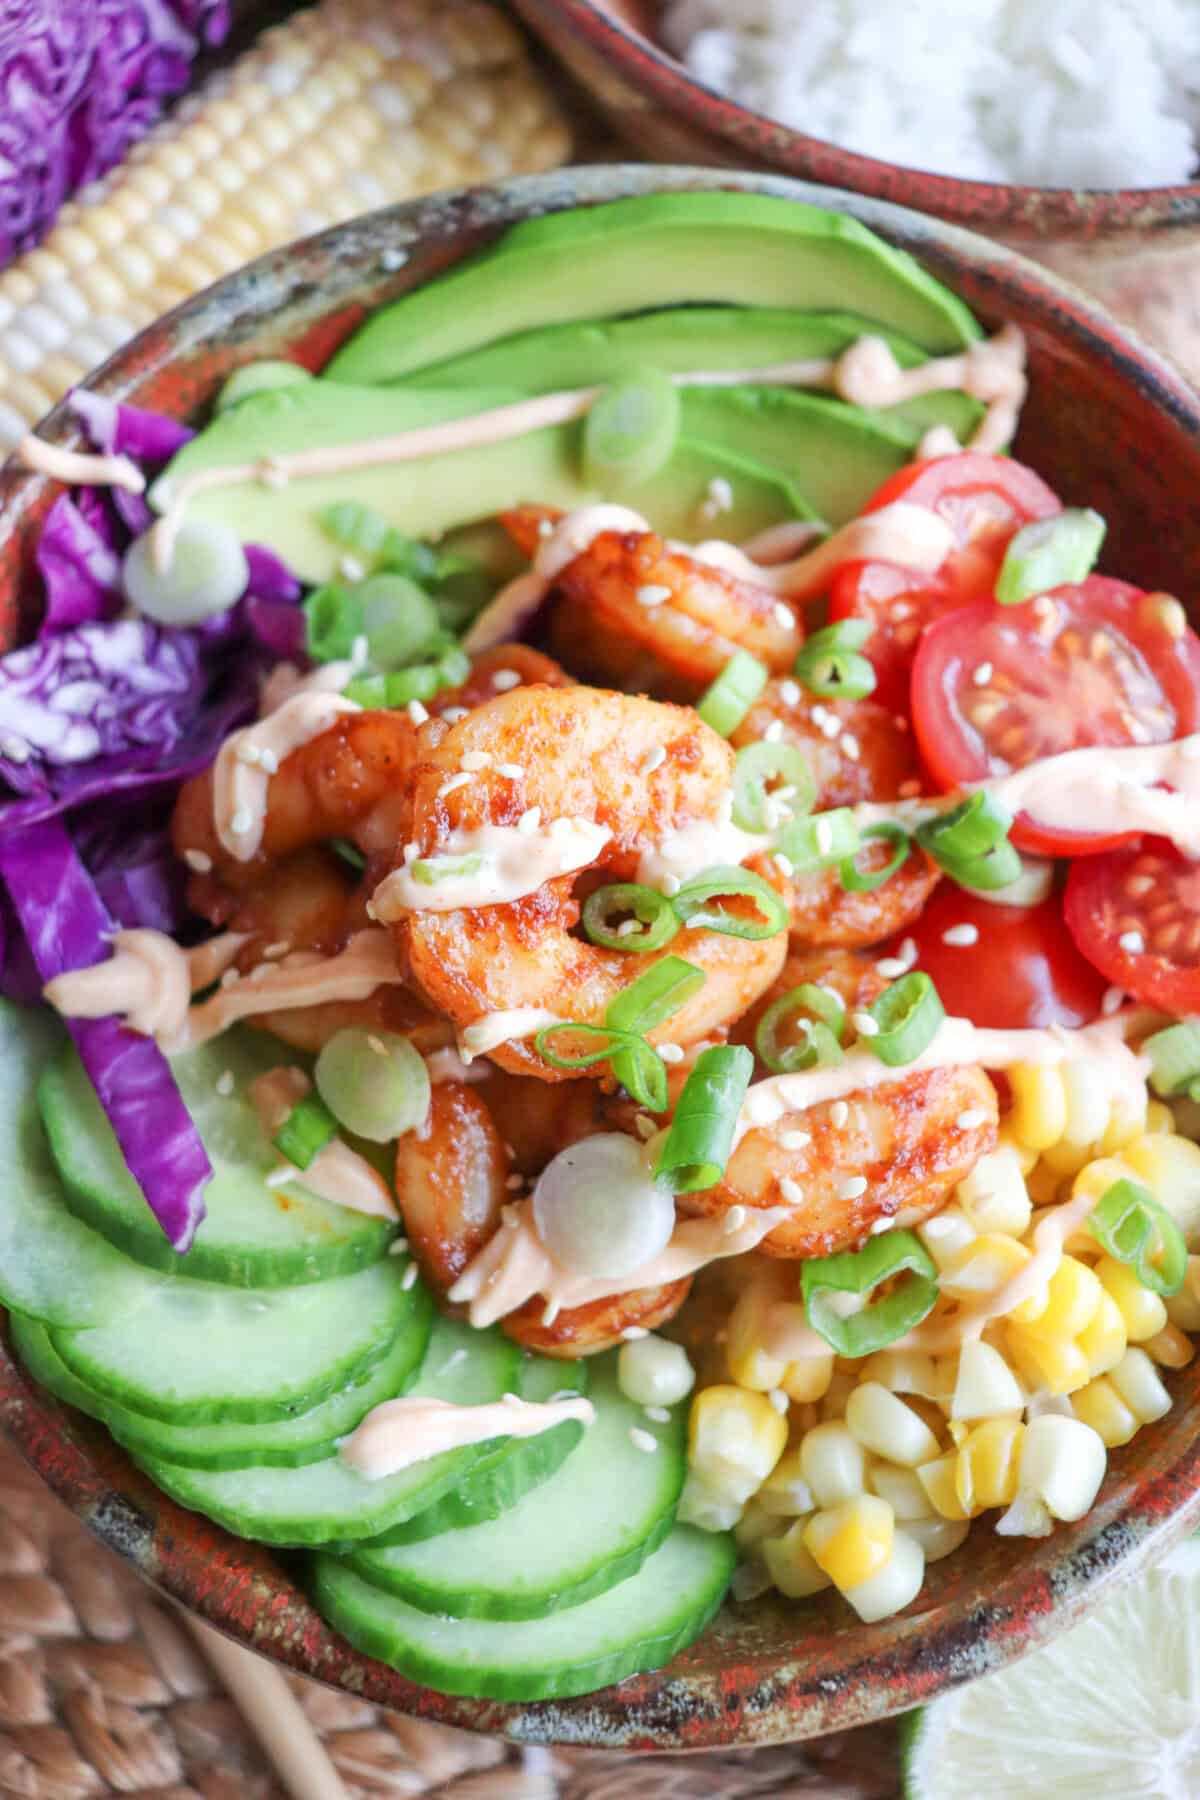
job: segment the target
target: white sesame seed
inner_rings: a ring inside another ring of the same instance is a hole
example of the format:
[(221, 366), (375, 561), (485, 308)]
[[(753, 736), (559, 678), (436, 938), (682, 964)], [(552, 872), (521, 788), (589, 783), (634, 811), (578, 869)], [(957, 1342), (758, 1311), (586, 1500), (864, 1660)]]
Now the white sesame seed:
[(494, 672), (491, 678), (491, 685), (499, 692), (511, 691), (521, 684), (521, 677), (518, 671), (510, 669), (501, 669)]
[(647, 754), (642, 764), (642, 774), (651, 774), (666, 761), (666, 748), (661, 744), (656, 744)]
[(399, 246), (389, 246), (382, 251), (379, 258), (380, 267), (386, 272), (396, 272), (405, 266), (410, 259), (410, 251)]
[(656, 584), (643, 584), (636, 589), (635, 596), (637, 603), (646, 609), (652, 609), (662, 604), (671, 598), (671, 588)]
[(407, 1253), (409, 1248), (409, 1242), (406, 1237), (397, 1236), (388, 1247), (388, 1255), (398, 1257)]
[(387, 1046), (381, 1037), (372, 1033), (367, 1036), (368, 1047), (373, 1053), (381, 1057), (387, 1057), (389, 1053)]
[(541, 1319), (542, 1327), (547, 1328), (553, 1325), (558, 1316), (561, 1309), (560, 1303), (556, 1300), (549, 1300), (543, 1310)]
[(791, 630), (795, 625), (795, 617), (791, 609), (784, 602), (780, 601), (775, 603), (772, 610), (775, 623), (783, 630)]
[(792, 1130), (782, 1134), (780, 1141), (782, 1148), (798, 1151), (807, 1148), (812, 1142), (811, 1134), (802, 1130)]
[(654, 1136), (658, 1128), (656, 1121), (647, 1114), (640, 1113), (635, 1116), (634, 1125), (638, 1135), (643, 1141), (647, 1141)]
[(708, 483), (707, 492), (709, 501), (716, 512), (728, 511), (732, 509), (734, 501), (733, 491), (728, 479), (716, 475)]
[(980, 935), (978, 927), (972, 923), (964, 922), (951, 927), (942, 933), (942, 943), (952, 947), (969, 947), (977, 943)]
[(460, 769), (469, 772), (477, 772), (486, 768), (490, 765), (492, 759), (489, 753), (479, 750), (473, 750), (465, 753), (460, 760)]
[(764, 732), (762, 741), (773, 744), (781, 741), (784, 733), (784, 723), (777, 719), (771, 721), (767, 726)]
[(664, 1043), (657, 1046), (658, 1052), (663, 1062), (672, 1065), (682, 1063), (685, 1053), (681, 1047), (672, 1043)]
[(528, 809), (521, 814), (517, 823), (517, 829), (524, 833), (531, 834), (537, 831), (541, 823), (541, 806), (535, 806)]
[(673, 875), (667, 874), (662, 878), (661, 889), (666, 897), (671, 898), (678, 894), (682, 885), (679, 879)]
[(496, 765), (496, 773), (505, 778), (513, 780), (520, 780), (524, 778), (525, 771), (522, 766), (510, 763)]
[(775, 852), (772, 859), (775, 866), (783, 876), (790, 878), (794, 873), (794, 865), (791, 859), (782, 852)]
[(553, 535), (555, 528), (555, 522), (551, 519), (547, 518), (543, 518), (538, 521), (537, 528), (537, 535), (541, 538), (548, 538)]
[(908, 972), (908, 964), (898, 958), (886, 957), (876, 962), (875, 967), (877, 972), (887, 980), (897, 979)]
[(283, 1165), (272, 1170), (263, 1178), (266, 1186), (273, 1188), (285, 1185), (295, 1178), (297, 1171), (291, 1165)]
[(619, 938), (628, 938), (639, 933), (642, 928), (641, 920), (634, 918), (623, 921), (617, 926), (615, 935)]
[(428, 721), (430, 715), (427, 709), (420, 700), (414, 699), (407, 703), (406, 711), (409, 721), (415, 726), (419, 726)]
[(837, 1189), (839, 1197), (843, 1199), (854, 1199), (862, 1196), (867, 1191), (868, 1183), (864, 1176), (846, 1176), (839, 1180)]
[(658, 1406), (645, 1406), (643, 1410), (646, 1417), (653, 1422), (663, 1424), (670, 1422), (671, 1414), (669, 1408)]
[(801, 691), (799, 686), (794, 680), (786, 679), (781, 682), (779, 691), (780, 697), (784, 704), (790, 707), (799, 704), (801, 697)]
[(448, 724), (456, 723), (468, 715), (468, 709), (461, 706), (453, 706), (445, 709), (440, 715), (444, 722)]
[(223, 989), (227, 989), (235, 985), (240, 979), (240, 972), (235, 968), (229, 968), (220, 976), (219, 986)]
[(966, 1131), (974, 1130), (985, 1123), (987, 1119), (987, 1114), (982, 1108), (967, 1108), (957, 1116), (956, 1124), (959, 1129)]
[(724, 1219), (722, 1229), (724, 1235), (731, 1235), (741, 1230), (747, 1220), (747, 1209), (739, 1203), (729, 1208)]
[(784, 1200), (790, 1205), (800, 1205), (804, 1203), (805, 1196), (801, 1187), (794, 1179), (787, 1177), (781, 1177), (779, 1181), (779, 1189)]
[(290, 951), (291, 945), (290, 940), (280, 940), (267, 945), (263, 952), (264, 959), (274, 960), (282, 957)]
[(358, 582), (365, 578), (366, 570), (365, 565), (356, 557), (347, 553), (340, 558), (339, 565), (339, 571), (347, 581)]
[(870, 1038), (879, 1034), (880, 1028), (876, 1020), (868, 1012), (857, 1012), (852, 1015), (852, 1021), (859, 1036), (865, 1038)]
[(443, 782), (438, 790), (438, 797), (442, 798), (470, 783), (472, 777), (469, 771), (460, 771)]
[(226, 1070), (219, 1075), (215, 1083), (216, 1092), (221, 1097), (228, 1097), (233, 1094), (235, 1087), (235, 1079), (232, 1071)]
[(986, 661), (976, 666), (971, 677), (973, 684), (979, 687), (986, 687), (992, 679), (995, 670), (991, 662)]
[(823, 856), (827, 855), (832, 847), (833, 841), (833, 829), (831, 824), (827, 819), (819, 818), (815, 822), (815, 829), (814, 833), (817, 850)]
[(658, 1440), (649, 1432), (639, 1427), (631, 1427), (629, 1431), (629, 1439), (633, 1447), (643, 1453), (654, 1453), (658, 1447)]
[(789, 1408), (788, 1396), (780, 1388), (774, 1388), (768, 1391), (767, 1397), (770, 1404), (779, 1415), (786, 1415)]
[(906, 967), (911, 968), (918, 959), (918, 948), (914, 939), (910, 936), (906, 936), (899, 947), (897, 955), (905, 961)]
[(359, 634), (353, 638), (350, 653), (350, 661), (355, 668), (362, 668), (370, 661), (370, 649), (368, 640), (365, 634)]
[(1111, 1016), (1120, 1010), (1125, 1000), (1125, 993), (1118, 987), (1109, 987), (1103, 995), (1101, 1003), (1101, 1011), (1103, 1016)]
[(415, 1285), (419, 1277), (419, 1270), (416, 1263), (410, 1263), (406, 1269), (401, 1279), (401, 1287), (403, 1291), (408, 1291)]
[(277, 773), (279, 768), (279, 761), (277, 753), (269, 748), (262, 748), (260, 752), (259, 765), (262, 770), (270, 775)]
[(831, 741), (838, 736), (841, 730), (841, 721), (835, 713), (827, 713), (821, 722), (819, 727), (824, 737)]
[(847, 1124), (849, 1117), (849, 1106), (845, 1100), (835, 1100), (830, 1107), (830, 1119), (835, 1128), (842, 1128)]
[(213, 865), (211, 856), (204, 852), (196, 849), (188, 849), (183, 853), (185, 862), (190, 869), (198, 873), (209, 873), (212, 869)]
[(403, 852), (403, 859), (406, 864), (410, 863), (416, 860), (420, 853), (420, 846), (414, 841), (409, 841), (404, 845)]
[(1118, 939), (1118, 944), (1121, 949), (1131, 954), (1141, 954), (1145, 949), (1145, 940), (1143, 934), (1136, 930), (1129, 930), (1121, 934)]
[(827, 708), (819, 703), (815, 703), (810, 710), (810, 717), (813, 723), (822, 728), (826, 720), (831, 716)]
[(249, 833), (253, 827), (253, 817), (248, 807), (241, 807), (234, 812), (231, 822), (231, 828), (234, 835), (243, 836)]
[(859, 740), (852, 733), (844, 733), (840, 740), (840, 746), (844, 754), (852, 761), (860, 761), (861, 751)]
[(637, 1341), (651, 1335), (646, 1327), (632, 1325), (623, 1329), (620, 1334), (623, 1340), (628, 1342)]
[(511, 1192), (517, 1192), (524, 1188), (525, 1184), (525, 1178), (520, 1174), (515, 1172), (505, 1177), (505, 1189)]
[(239, 745), (235, 753), (236, 760), (244, 765), (257, 766), (260, 762), (261, 752), (258, 746), (251, 742)]

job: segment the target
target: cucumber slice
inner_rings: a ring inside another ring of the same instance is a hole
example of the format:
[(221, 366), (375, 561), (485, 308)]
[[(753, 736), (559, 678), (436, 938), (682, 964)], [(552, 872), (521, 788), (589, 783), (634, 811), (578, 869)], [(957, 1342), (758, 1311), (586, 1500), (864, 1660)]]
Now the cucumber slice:
[[(584, 1428), (578, 1420), (568, 1420), (532, 1438), (508, 1439), (474, 1466), (462, 1482), (430, 1507), (373, 1540), (371, 1548), (398, 1543), (417, 1543), (445, 1532), (476, 1526), (508, 1511), (530, 1491), (555, 1474), (583, 1436)], [(519, 1369), (516, 1392), (533, 1403), (588, 1390), (589, 1374), (587, 1361), (566, 1362), (548, 1357), (525, 1356)]]
[[(431, 1503), (458, 1481), (491, 1446), (483, 1445), (450, 1451), (380, 1480), (368, 1481), (334, 1457), (299, 1468), (247, 1468), (218, 1473), (185, 1469), (154, 1459), (140, 1459), (149, 1474), (173, 1497), (241, 1535), (280, 1545), (317, 1545), (372, 1537)], [(512, 1389), (516, 1373), (517, 1349), (497, 1331), (479, 1332), (455, 1321), (438, 1319), (419, 1375), (408, 1391), (465, 1405), (491, 1402)]]
[(404, 1676), (447, 1693), (501, 1701), (534, 1701), (582, 1694), (662, 1666), (697, 1637), (717, 1611), (734, 1567), (735, 1551), (730, 1537), (677, 1526), (635, 1576), (584, 1604), (542, 1619), (523, 1622), (451, 1619), (423, 1612), (369, 1584), (343, 1560), (326, 1555), (316, 1558), (314, 1592), (317, 1608), (352, 1645), (392, 1666)]
[[(620, 1394), (613, 1359), (595, 1371), (591, 1392), (597, 1415), (564, 1468), (502, 1516), (457, 1533), (449, 1545), (438, 1540), (388, 1547), (364, 1546), (351, 1557), (352, 1566), (369, 1581), (424, 1611), (460, 1618), (527, 1620), (581, 1604), (632, 1576), (670, 1531), (686, 1471), (686, 1409), (675, 1409), (667, 1423), (650, 1423), (643, 1409)], [(637, 1449), (630, 1432), (645, 1433), (655, 1448)]]
[(82, 1332), (54, 1332), (53, 1346), (70, 1371), (103, 1396), (131, 1410), (182, 1424), (289, 1419), (364, 1376), (384, 1355), (416, 1301), (402, 1285), (403, 1261), (389, 1258), (359, 1273), (319, 1284), (284, 1289), (242, 1290), (179, 1280), (152, 1289), (134, 1315)]
[(5, 1173), (0, 1192), (0, 1304), (63, 1328), (89, 1327), (132, 1316), (151, 1289), (162, 1285), (162, 1279), (140, 1269), (64, 1208), (60, 1184), (38, 1116), (35, 1093), (40, 1072), (66, 1039), (49, 1009), (24, 1009), (0, 1000), (0, 1149)]
[(338, 1439), (354, 1428), (371, 1408), (406, 1391), (427, 1348), (433, 1317), (432, 1300), (425, 1289), (417, 1289), (418, 1298), (384, 1356), (364, 1378), (294, 1418), (274, 1422), (182, 1425), (147, 1417), (119, 1406), (84, 1384), (63, 1364), (45, 1328), (34, 1321), (13, 1316), (12, 1337), (29, 1373), (58, 1398), (105, 1423), (116, 1440), (139, 1457), (167, 1459), (181, 1466), (214, 1470), (254, 1466), (297, 1467), (333, 1456)]
[[(350, 1273), (380, 1260), (395, 1232), (387, 1222), (320, 1200), (295, 1183), (280, 1188), (267, 1186), (266, 1178), (281, 1163), (246, 1096), (250, 1081), (281, 1061), (280, 1046), (246, 1031), (227, 1033), (218, 1041), (171, 1059), (172, 1072), (213, 1162), (214, 1175), (205, 1192), (207, 1214), (187, 1255), (174, 1253), (127, 1167), (96, 1095), (73, 1048), (56, 1058), (44, 1072), (38, 1088), (39, 1106), (72, 1211), (138, 1262), (195, 1279), (242, 1287), (279, 1287), (314, 1282)], [(226, 1073), (233, 1075), (234, 1090), (227, 1098), (218, 1092), (218, 1083)]]

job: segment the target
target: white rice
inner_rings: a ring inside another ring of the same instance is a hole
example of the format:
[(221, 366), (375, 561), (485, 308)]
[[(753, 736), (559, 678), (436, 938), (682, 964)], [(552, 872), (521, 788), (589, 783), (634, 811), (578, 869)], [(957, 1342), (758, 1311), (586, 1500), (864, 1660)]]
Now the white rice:
[(911, 0), (904, 6), (893, 0), (670, 0), (664, 11), (663, 40), (701, 81), (799, 130), (882, 160), (968, 178), (1052, 187), (1135, 187), (1186, 183), (1196, 172), (1200, 131), (1200, 0)]

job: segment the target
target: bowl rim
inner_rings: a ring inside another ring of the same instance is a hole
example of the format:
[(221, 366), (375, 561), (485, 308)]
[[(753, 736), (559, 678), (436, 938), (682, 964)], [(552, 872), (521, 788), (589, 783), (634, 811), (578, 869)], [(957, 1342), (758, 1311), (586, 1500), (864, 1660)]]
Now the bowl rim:
[(1138, 188), (1039, 187), (958, 177), (875, 158), (812, 135), (747, 106), (697, 78), (652, 36), (612, 14), (596, 0), (515, 0), (524, 16), (572, 28), (646, 96), (677, 114), (689, 93), (703, 101), (704, 117), (690, 121), (746, 155), (767, 158), (773, 168), (799, 178), (899, 204), (982, 230), (1004, 229), (1026, 234), (1031, 241), (1059, 236), (1089, 238), (1157, 227), (1179, 228), (1200, 221), (1200, 182)]
[[(851, 1658), (837, 1681), (809, 1665), (815, 1617), (781, 1609), (798, 1624), (796, 1641), (771, 1652), (771, 1667), (733, 1636), (716, 1673), (687, 1654), (663, 1671), (572, 1700), (505, 1704), (456, 1698), (418, 1686), (350, 1647), (324, 1624), (286, 1566), (264, 1547), (233, 1536), (173, 1503), (134, 1468), (100, 1428), (92, 1429), (29, 1382), (0, 1332), (0, 1427), (69, 1509), (159, 1589), (231, 1637), (319, 1681), (352, 1690), (393, 1709), (527, 1743), (548, 1742), (643, 1749), (691, 1749), (786, 1742), (876, 1720), (920, 1704), (1049, 1640), (1097, 1601), (1114, 1581), (1132, 1576), (1200, 1522), (1200, 1433), (1101, 1501), (1086, 1519), (1035, 1542), (997, 1583), (986, 1607), (931, 1601), (922, 1612), (867, 1628), (869, 1649)], [(365, 215), (269, 254), (217, 283), (140, 333), (83, 384), (116, 399), (125, 397), (235, 325), (248, 331), (290, 304), (302, 321), (329, 311), (322, 273), (361, 287), (398, 267), (385, 247), (452, 244), (494, 234), (520, 217), (643, 194), (727, 189), (771, 194), (845, 212), (940, 269), (964, 262), (1002, 307), (1007, 291), (1019, 286), (1022, 304), (1078, 354), (1115, 364), (1123, 380), (1189, 438), (1200, 441), (1200, 397), (1172, 367), (1087, 297), (1016, 253), (962, 229), (877, 200), (825, 189), (770, 173), (610, 163), (522, 177), (491, 187), (454, 190)], [(0, 587), (13, 576), (16, 545), (58, 484), (9, 464), (0, 475)], [(55, 442), (80, 443), (79, 423), (64, 401), (37, 429)], [(398, 292), (410, 276), (388, 273)]]

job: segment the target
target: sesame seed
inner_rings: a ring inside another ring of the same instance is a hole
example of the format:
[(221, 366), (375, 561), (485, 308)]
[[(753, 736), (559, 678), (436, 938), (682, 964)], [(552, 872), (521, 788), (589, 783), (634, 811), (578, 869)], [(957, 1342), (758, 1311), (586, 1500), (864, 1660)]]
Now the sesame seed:
[(780, 1388), (774, 1388), (768, 1391), (767, 1397), (770, 1404), (779, 1415), (786, 1415), (789, 1408), (788, 1396)]
[(235, 985), (240, 979), (240, 972), (235, 968), (230, 968), (224, 972), (220, 978), (219, 985), (222, 989), (227, 989)]
[(908, 964), (897, 958), (890, 957), (881, 959), (875, 963), (876, 971), (887, 980), (897, 979), (908, 972)]
[(462, 787), (470, 782), (472, 778), (470, 772), (460, 771), (446, 780), (438, 790), (438, 797), (442, 798)]
[(288, 1184), (295, 1176), (297, 1172), (291, 1165), (284, 1165), (269, 1172), (264, 1178), (265, 1185), (272, 1188)]
[(867, 1012), (857, 1012), (852, 1015), (852, 1021), (860, 1037), (869, 1038), (879, 1035), (880, 1027), (876, 1020)]
[(547, 1328), (553, 1325), (561, 1309), (559, 1301), (551, 1300), (544, 1307), (541, 1318), (542, 1327)]
[(978, 927), (972, 923), (962, 923), (951, 927), (942, 933), (942, 943), (952, 947), (968, 947), (977, 943), (980, 935)]
[(515, 1172), (506, 1177), (505, 1182), (505, 1189), (511, 1192), (516, 1192), (522, 1190), (525, 1184), (524, 1177), (520, 1174)]
[(815, 841), (818, 852), (823, 856), (828, 854), (832, 846), (833, 840), (833, 829), (831, 824), (827, 819), (819, 818), (815, 821)]
[(642, 773), (649, 774), (653, 772), (665, 762), (667, 753), (663, 745), (657, 744), (647, 754), (642, 764)]
[(407, 1253), (409, 1248), (409, 1242), (406, 1237), (397, 1236), (388, 1247), (388, 1255), (398, 1257)]
[(362, 668), (370, 661), (369, 641), (364, 633), (353, 637), (350, 654), (350, 661), (355, 668)]
[(216, 1092), (221, 1097), (228, 1097), (233, 1094), (235, 1087), (235, 1079), (232, 1071), (226, 1070), (219, 1075), (215, 1083)]
[(707, 492), (708, 498), (714, 510), (718, 512), (731, 510), (734, 502), (733, 490), (728, 480), (720, 476), (715, 476), (708, 483)]
[(813, 705), (810, 711), (810, 718), (818, 727), (822, 727), (827, 719), (830, 715), (828, 709), (818, 703)]
[(467, 716), (468, 709), (461, 706), (453, 706), (445, 709), (440, 715), (444, 722), (448, 724), (456, 723)]
[(663, 1424), (670, 1422), (671, 1414), (669, 1408), (658, 1406), (646, 1406), (643, 1410), (646, 1417), (653, 1422)]
[(904, 960), (906, 967), (912, 967), (918, 959), (918, 950), (915, 940), (910, 936), (906, 936), (899, 947), (898, 956)]
[(668, 874), (663, 877), (661, 887), (663, 893), (666, 897), (671, 898), (678, 894), (682, 885), (679, 879), (673, 875)]
[(290, 940), (280, 940), (266, 946), (263, 952), (264, 959), (277, 959), (287, 954), (291, 948)]
[(838, 1183), (838, 1196), (843, 1199), (853, 1199), (861, 1197), (867, 1191), (868, 1183), (864, 1176), (847, 1176), (840, 1179)]
[(781, 741), (784, 733), (784, 726), (781, 720), (776, 719), (770, 722), (763, 733), (763, 741), (767, 743), (777, 743)]
[(279, 768), (279, 761), (277, 753), (268, 747), (260, 750), (259, 764), (262, 770), (270, 775), (277, 773)]
[(513, 780), (520, 780), (524, 778), (525, 771), (522, 766), (511, 763), (505, 763), (496, 766), (496, 773), (505, 778)]
[(838, 1099), (834, 1101), (830, 1108), (830, 1121), (837, 1129), (845, 1126), (849, 1119), (849, 1107), (847, 1101)]
[(969, 1108), (957, 1115), (956, 1124), (959, 1129), (966, 1131), (974, 1130), (985, 1123), (987, 1119), (987, 1113), (982, 1108)]
[(836, 738), (841, 730), (841, 722), (838, 716), (832, 713), (826, 713), (819, 726), (823, 736), (830, 740)]
[(979, 687), (986, 687), (992, 679), (994, 672), (994, 668), (991, 662), (986, 661), (976, 666), (971, 677), (973, 684)]
[(775, 623), (783, 630), (789, 630), (795, 627), (795, 617), (791, 609), (784, 602), (780, 601), (775, 603), (772, 610)]
[(629, 1431), (629, 1438), (633, 1447), (643, 1453), (654, 1453), (658, 1447), (658, 1440), (649, 1432), (639, 1427), (631, 1427)]
[(679, 1046), (672, 1043), (664, 1043), (657, 1046), (658, 1053), (664, 1063), (671, 1064), (680, 1064), (684, 1059), (684, 1050)]
[(636, 589), (635, 596), (637, 603), (646, 609), (652, 609), (662, 604), (671, 598), (671, 588), (656, 584), (643, 584)]
[(782, 1147), (788, 1150), (802, 1150), (808, 1147), (812, 1141), (812, 1137), (810, 1133), (800, 1130), (794, 1130), (783, 1133), (780, 1140)]
[(356, 557), (349, 554), (344, 554), (339, 561), (339, 571), (348, 581), (355, 582), (361, 581), (366, 573), (365, 565)]
[(799, 686), (794, 680), (786, 679), (781, 682), (779, 691), (781, 702), (790, 707), (799, 704), (801, 697), (801, 691)]
[(234, 835), (243, 836), (249, 833), (253, 827), (253, 817), (248, 807), (240, 807), (234, 812), (231, 822), (231, 828)]
[(428, 721), (430, 716), (426, 707), (416, 698), (407, 703), (406, 712), (411, 723), (415, 726), (421, 725)]
[(723, 1222), (722, 1230), (725, 1235), (731, 1235), (741, 1230), (747, 1220), (747, 1209), (743, 1206), (738, 1204), (731, 1207), (728, 1211)]
[(369, 1049), (378, 1056), (385, 1057), (389, 1054), (387, 1046), (383, 1040), (376, 1034), (368, 1034), (367, 1041)]
[(773, 856), (774, 865), (782, 875), (790, 878), (794, 873), (794, 865), (791, 859), (782, 852), (776, 852)]
[(398, 246), (393, 246), (384, 249), (379, 258), (380, 266), (385, 272), (395, 272), (404, 267), (410, 259), (410, 251)]
[(1118, 944), (1121, 949), (1131, 954), (1141, 954), (1145, 949), (1145, 940), (1143, 934), (1136, 930), (1130, 930), (1122, 933), (1118, 939)]
[(1102, 997), (1101, 1006), (1102, 1015), (1108, 1017), (1118, 1012), (1124, 1003), (1125, 997), (1124, 991), (1116, 987), (1109, 987)]
[(617, 926), (615, 935), (619, 938), (628, 938), (637, 934), (642, 929), (641, 920), (634, 918), (623, 921)]
[(260, 763), (261, 752), (258, 746), (251, 742), (239, 745), (235, 753), (236, 760), (245, 765), (256, 766)]
[(517, 823), (517, 830), (527, 834), (531, 834), (537, 831), (541, 823), (541, 806), (535, 806), (528, 809), (521, 814)]
[(521, 684), (521, 677), (518, 671), (506, 668), (495, 671), (491, 678), (491, 685), (499, 692), (511, 691)]
[(858, 761), (861, 756), (861, 748), (858, 740), (853, 734), (845, 733), (840, 740), (840, 746), (844, 754), (852, 761)]
[(543, 539), (551, 537), (555, 529), (555, 524), (553, 520), (548, 518), (543, 518), (538, 521), (537, 528), (537, 535)]
[(419, 1270), (416, 1263), (410, 1263), (406, 1269), (401, 1279), (401, 1287), (403, 1291), (410, 1291), (419, 1278)]
[(188, 849), (183, 853), (185, 862), (190, 869), (198, 873), (207, 873), (211, 871), (213, 866), (212, 859), (207, 853), (194, 849)]
[(638, 1341), (650, 1335), (647, 1328), (635, 1325), (631, 1325), (623, 1329), (620, 1334), (623, 1340), (629, 1342)]
[(643, 1141), (647, 1141), (654, 1136), (658, 1128), (656, 1121), (647, 1114), (640, 1113), (635, 1116), (634, 1125), (638, 1135)]
[(404, 845), (403, 852), (403, 859), (406, 864), (410, 863), (416, 860), (420, 853), (420, 846), (414, 841), (409, 841)]
[(787, 1177), (781, 1177), (779, 1181), (779, 1189), (784, 1200), (791, 1205), (800, 1205), (804, 1203), (805, 1196), (801, 1187), (794, 1179)]
[(466, 752), (460, 759), (460, 769), (469, 772), (477, 772), (488, 767), (492, 760), (490, 754), (484, 751), (475, 750)]

